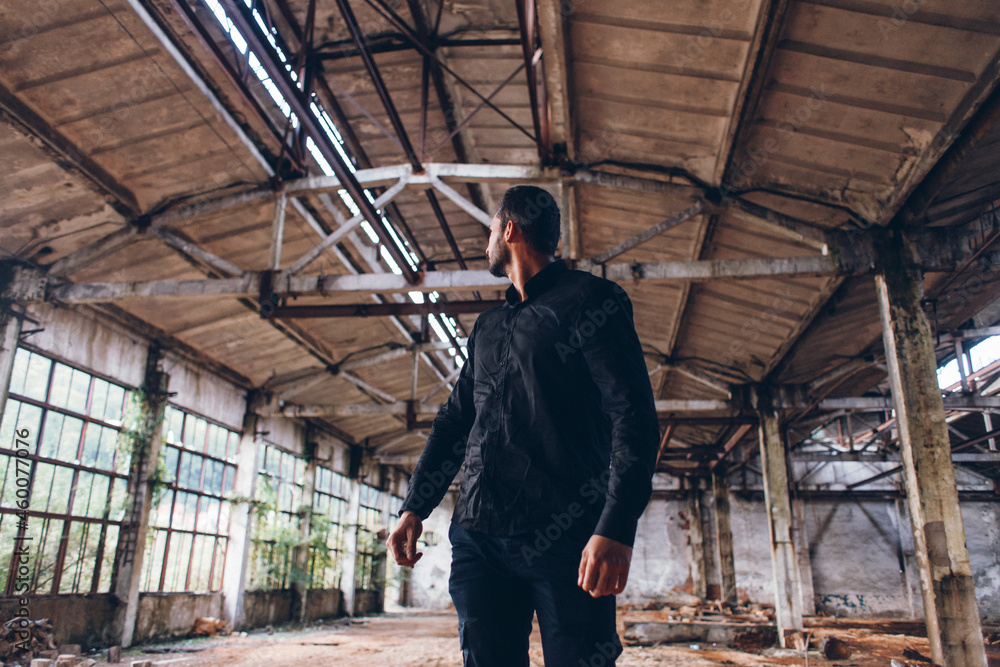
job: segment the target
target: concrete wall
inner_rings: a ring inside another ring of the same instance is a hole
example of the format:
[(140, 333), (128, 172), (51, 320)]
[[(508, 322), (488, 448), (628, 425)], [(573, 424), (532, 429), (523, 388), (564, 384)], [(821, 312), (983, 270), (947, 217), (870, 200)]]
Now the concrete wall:
[(736, 586), (739, 599), (771, 604), (774, 602), (773, 577), (771, 564), (770, 541), (767, 522), (766, 510), (763, 502), (745, 500), (733, 494), (730, 499)]
[(244, 614), (243, 628), (250, 628), (279, 625), (287, 623), (291, 620), (291, 610), (295, 593), (291, 590), (262, 591), (247, 591), (244, 596), (243, 610)]
[[(56, 596), (29, 597), (28, 609), (31, 619), (50, 619), (53, 623), (54, 640), (57, 645), (66, 644), (80, 644), (83, 649), (106, 646), (110, 638), (107, 634), (111, 626), (118, 603), (112, 595), (105, 594), (95, 595), (64, 594)], [(13, 597), (0, 597), (0, 623), (8, 621), (18, 610), (18, 599)]]
[(427, 609), (444, 610), (452, 607), (448, 586), (451, 563), (451, 545), (447, 535), (455, 504), (455, 495), (448, 494), (439, 507), (435, 509), (423, 524), (424, 535), (430, 532), (434, 534), (437, 544), (432, 547), (422, 547), (423, 556), (411, 572), (411, 606)]
[(355, 609), (354, 616), (361, 616), (382, 613), (384, 605), (383, 602), (383, 595), (382, 591), (357, 589), (355, 593)]
[(99, 320), (95, 314), (64, 307), (44, 304), (31, 306), (28, 310), (28, 315), (37, 320), (44, 329), (27, 337), (26, 342), (58, 357), (133, 387), (141, 385), (143, 380), (148, 347), (148, 341), (104, 320)]
[[(248, 629), (286, 624), (292, 622), (292, 610), (297, 601), (297, 593), (290, 589), (265, 591), (247, 591), (244, 596), (244, 618), (242, 629)], [(313, 589), (308, 591), (306, 598), (306, 620), (335, 617), (342, 615), (342, 592), (337, 589)]]
[[(817, 610), (837, 616), (869, 616), (912, 617), (914, 597), (919, 605), (919, 595), (907, 596), (905, 571), (901, 566), (900, 536), (895, 518), (896, 506), (891, 502), (824, 502), (805, 503), (806, 530), (812, 563), (812, 573)], [(902, 530), (910, 531), (907, 519)]]
[(139, 607), (134, 638), (135, 643), (139, 643), (188, 635), (196, 619), (200, 617), (224, 618), (222, 593), (141, 593), (139, 599)]
[(641, 604), (650, 600), (663, 599), (676, 589), (694, 595), (703, 581), (693, 556), (700, 551), (702, 536), (700, 517), (692, 517), (686, 500), (652, 500), (639, 522), (627, 589), (619, 598), (619, 603), (630, 603)]
[(246, 391), (199, 369), (195, 369), (168, 354), (164, 361), (164, 369), (170, 376), (169, 390), (177, 394), (170, 399), (173, 404), (199, 414), (207, 416), (237, 431), (241, 430), (243, 419), (246, 409), (245, 405)]
[(980, 615), (994, 622), (1000, 621), (1000, 503), (965, 503), (962, 508), (966, 535)]
[(306, 598), (306, 618), (310, 620), (320, 619), (340, 616), (342, 613), (342, 605), (343, 597), (340, 589), (312, 589), (308, 591)]

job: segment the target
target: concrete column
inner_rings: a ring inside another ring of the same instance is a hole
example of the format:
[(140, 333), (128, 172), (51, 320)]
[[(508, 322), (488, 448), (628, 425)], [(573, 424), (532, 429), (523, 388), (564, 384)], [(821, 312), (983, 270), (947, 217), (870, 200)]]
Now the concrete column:
[(701, 493), (700, 501), (701, 513), (701, 523), (703, 539), (703, 567), (705, 579), (706, 600), (722, 600), (721, 573), (717, 535), (715, 529), (716, 524), (714, 496), (711, 492), (711, 482), (709, 481), (707, 490)]
[(162, 423), (168, 395), (169, 376), (162, 371), (162, 351), (157, 343), (150, 344), (138, 414), (128, 416), (130, 421), (123, 426), (137, 435), (132, 447), (128, 486), (129, 508), (119, 535), (112, 580), (112, 590), (119, 602), (112, 628), (113, 635), (120, 638), (120, 644), (124, 647), (131, 646), (137, 617), (141, 577), (153, 490), (148, 483), (149, 474), (158, 461), (162, 436)]
[[(18, 344), (21, 327), (21, 319), (15, 316), (10, 307), (12, 305), (4, 299), (0, 299), (0, 422), (2, 422), (5, 407), (8, 396), (14, 358)], [(8, 442), (5, 446), (10, 446)]]
[(911, 521), (932, 659), (946, 667), (984, 667), (987, 663), (951, 455), (951, 449), (941, 393), (937, 381), (934, 344), (929, 323), (922, 309), (922, 277), (902, 239), (893, 235), (880, 239), (877, 245), (879, 270), (875, 277), (890, 384), (899, 426), (904, 482)]
[(360, 482), (353, 477), (350, 481), (350, 493), (344, 529), (344, 545), (341, 581), (341, 588), (345, 613), (349, 616), (353, 616), (355, 611), (355, 591), (359, 520), (360, 516), (360, 495), (361, 487)]
[(786, 634), (803, 630), (801, 587), (794, 545), (791, 532), (792, 516), (789, 491), (786, 453), (777, 413), (769, 409), (761, 411), (759, 431), (761, 456), (768, 524), (771, 547), (774, 582), (775, 612), (780, 643), (784, 648)]
[(302, 507), (305, 511), (301, 514), (300, 523), (300, 541), (293, 551), (293, 572), (298, 573), (293, 579), (292, 586), (297, 594), (293, 617), (302, 622), (306, 620), (306, 610), (308, 591), (311, 585), (308, 569), (311, 534), (312, 512), (317, 462), (315, 451), (315, 443), (311, 441), (312, 435), (312, 429), (307, 427), (305, 437), (306, 464), (303, 476), (303, 488)]
[(704, 540), (700, 494), (697, 479), (686, 478), (683, 483), (687, 486), (687, 510), (689, 529), (689, 542), (691, 562), (694, 568), (692, 593), (702, 599), (707, 597), (704, 544)]
[(720, 466), (715, 469), (712, 477), (714, 500), (715, 532), (719, 556), (722, 596), (722, 600), (732, 606), (737, 605), (737, 599), (731, 516), (728, 475), (724, 467)]
[(792, 499), (793, 531), (793, 540), (796, 554), (800, 585), (800, 592), (799, 596), (802, 603), (802, 613), (806, 616), (815, 615), (815, 597), (811, 564), (811, 552), (805, 518), (805, 502), (801, 499)]
[(246, 584), (251, 543), (252, 521), (250, 498), (253, 498), (257, 475), (260, 438), (258, 434), (257, 395), (252, 392), (247, 399), (247, 408), (244, 416), (238, 451), (238, 461), (233, 490), (233, 496), (243, 500), (232, 503), (222, 587), (226, 617), (234, 630), (239, 630), (244, 619), (243, 603)]

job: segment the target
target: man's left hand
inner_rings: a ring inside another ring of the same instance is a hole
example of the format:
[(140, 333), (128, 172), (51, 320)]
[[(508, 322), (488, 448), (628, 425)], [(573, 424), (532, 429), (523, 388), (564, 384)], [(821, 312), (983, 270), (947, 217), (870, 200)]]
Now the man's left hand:
[(615, 540), (597, 535), (593, 535), (583, 550), (579, 568), (578, 586), (595, 598), (613, 594), (617, 595), (623, 591), (627, 582), (632, 554), (632, 548)]

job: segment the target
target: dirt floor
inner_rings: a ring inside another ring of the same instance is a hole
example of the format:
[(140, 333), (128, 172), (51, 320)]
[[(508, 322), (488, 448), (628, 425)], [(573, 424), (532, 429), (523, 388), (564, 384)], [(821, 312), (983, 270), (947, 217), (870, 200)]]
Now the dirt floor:
[[(185, 640), (126, 651), (122, 661), (126, 665), (137, 659), (150, 659), (154, 664), (187, 667), (229, 666), (238, 667), (277, 667), (311, 665), (335, 665), (339, 667), (462, 667), (457, 637), (457, 620), (454, 613), (411, 612), (356, 619), (342, 619), (301, 629), (262, 631), (217, 638)], [(822, 623), (835, 627), (809, 628), (812, 637), (834, 635), (846, 641), (854, 651), (849, 659), (836, 661), (824, 660), (816, 650), (808, 653), (772, 649), (744, 652), (722, 647), (691, 645), (628, 646), (617, 663), (619, 667), (633, 667), (659, 665), (683, 665), (687, 667), (790, 665), (857, 667), (889, 667), (891, 658), (904, 661), (903, 651), (910, 648), (926, 656), (929, 652), (927, 639), (901, 634), (887, 634), (878, 630), (906, 628), (906, 624), (830, 621)], [(543, 667), (542, 653), (536, 626), (531, 638), (531, 667)], [(928, 664), (914, 661), (913, 666)]]

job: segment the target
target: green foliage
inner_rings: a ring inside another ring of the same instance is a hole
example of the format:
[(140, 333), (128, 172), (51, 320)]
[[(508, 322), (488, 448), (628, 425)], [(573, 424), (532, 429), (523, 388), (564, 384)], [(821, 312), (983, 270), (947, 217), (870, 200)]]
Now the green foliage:
[[(156, 411), (155, 419), (148, 419), (147, 415), (153, 410), (149, 395), (143, 387), (129, 394), (123, 420), (123, 424), (116, 441), (116, 448), (122, 456), (127, 457), (130, 462), (150, 451), (154, 439), (159, 432), (165, 416), (165, 404), (161, 403)], [(169, 481), (165, 462), (163, 445), (164, 439), (159, 449), (159, 456), (148, 473), (147, 484), (152, 491), (152, 508), (157, 506)]]

